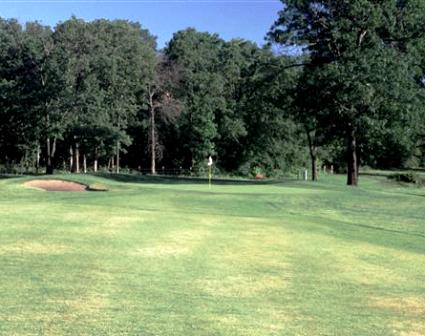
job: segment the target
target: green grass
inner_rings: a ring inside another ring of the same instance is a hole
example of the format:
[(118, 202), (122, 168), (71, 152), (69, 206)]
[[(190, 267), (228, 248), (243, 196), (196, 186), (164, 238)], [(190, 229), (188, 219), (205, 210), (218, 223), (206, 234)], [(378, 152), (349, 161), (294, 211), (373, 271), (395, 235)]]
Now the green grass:
[(51, 193), (22, 186), (29, 177), (0, 179), (0, 335), (290, 335), (378, 335), (425, 336), (425, 189), (403, 186), (389, 181), (384, 177), (363, 176), (358, 190), (345, 187), (343, 176), (326, 177), (317, 183), (290, 181), (275, 183), (255, 183), (222, 181), (209, 190), (207, 184), (197, 180), (118, 177), (109, 179), (100, 177), (70, 175), (62, 178), (108, 187), (109, 192)]

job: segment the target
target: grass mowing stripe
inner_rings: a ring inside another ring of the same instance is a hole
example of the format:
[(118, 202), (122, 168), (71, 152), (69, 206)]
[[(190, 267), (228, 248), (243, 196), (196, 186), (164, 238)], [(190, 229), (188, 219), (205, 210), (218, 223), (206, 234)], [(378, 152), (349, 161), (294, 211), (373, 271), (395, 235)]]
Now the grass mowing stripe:
[(160, 179), (67, 175), (67, 179), (88, 184), (97, 183), (107, 186), (110, 191), (105, 193), (50, 193), (23, 187), (22, 183), (32, 177), (0, 180), (0, 281), (0, 334), (9, 335), (323, 335), (389, 335), (412, 336), (425, 335), (425, 253), (424, 236), (425, 198), (421, 189), (402, 187), (379, 177), (362, 177), (360, 189), (346, 188), (342, 176), (326, 176), (318, 183), (288, 181), (264, 184), (231, 182), (213, 186), (212, 192), (200, 181)]

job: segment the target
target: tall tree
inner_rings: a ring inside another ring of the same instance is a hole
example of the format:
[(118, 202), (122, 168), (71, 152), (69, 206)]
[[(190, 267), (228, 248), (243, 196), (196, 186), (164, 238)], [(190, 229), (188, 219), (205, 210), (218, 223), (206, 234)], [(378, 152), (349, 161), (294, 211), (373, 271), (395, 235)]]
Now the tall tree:
[(134, 121), (137, 113), (147, 101), (139, 101), (138, 97), (145, 96), (147, 85), (152, 79), (155, 74), (156, 44), (154, 37), (137, 23), (133, 23), (123, 20), (118, 20), (110, 22), (105, 20), (98, 20), (93, 23), (93, 27), (97, 40), (102, 42), (96, 52), (98, 58), (93, 64), (106, 98), (105, 103), (109, 110), (110, 120), (112, 124), (122, 136), (116, 141), (116, 173), (120, 168), (120, 153), (123, 149), (122, 145), (129, 144), (127, 131), (128, 125)]
[(359, 150), (359, 135), (365, 127), (374, 127), (375, 121), (383, 118), (403, 120), (405, 113), (410, 113), (413, 108), (409, 102), (417, 97), (419, 87), (412, 76), (410, 52), (406, 46), (414, 40), (423, 38), (423, 21), (416, 13), (423, 12), (425, 4), (416, 0), (406, 1), (338, 0), (334, 1), (324, 0), (283, 1), (284, 7), (268, 36), (277, 43), (303, 47), (309, 58), (307, 66), (316, 70), (310, 74), (315, 75), (316, 95), (321, 104), (316, 107), (321, 110), (318, 115), (321, 124), (333, 130), (335, 136), (344, 136), (347, 144), (347, 184), (356, 186), (358, 182)]
[[(85, 143), (83, 156), (87, 157), (90, 153), (97, 163), (101, 148), (112, 139), (115, 139), (114, 159), (116, 172), (120, 172), (120, 154), (124, 151), (123, 147), (131, 142), (126, 130), (141, 107), (137, 99), (146, 89), (146, 84), (153, 72), (155, 56), (155, 39), (138, 24), (122, 20), (111, 21), (105, 20), (99, 20), (89, 23), (73, 18), (57, 26), (55, 33), (56, 48), (65, 83), (62, 87), (61, 103), (64, 111), (69, 111), (69, 117), (68, 138), (73, 142), (73, 171), (79, 172), (80, 152), (83, 148), (81, 143)], [(95, 137), (86, 138), (97, 130), (103, 130)], [(87, 144), (92, 144), (93, 148), (88, 148)], [(106, 138), (100, 140), (99, 134)]]
[(296, 70), (290, 66), (294, 61), (289, 57), (279, 57), (273, 54), (269, 48), (257, 50), (252, 56), (254, 61), (245, 75), (242, 98), (240, 104), (240, 110), (244, 112), (244, 117), (247, 133), (243, 140), (244, 165), (248, 164), (251, 170), (256, 167), (268, 174), (277, 174), (290, 171), (294, 167), (304, 165), (305, 155), (304, 145), (300, 133), (300, 128), (293, 116), (293, 93), (298, 74)]
[(148, 110), (149, 137), (148, 135), (150, 147), (149, 151), (151, 155), (151, 174), (157, 174), (156, 167), (157, 157), (159, 153), (159, 142), (157, 121), (168, 123), (176, 121), (181, 109), (180, 103), (175, 97), (181, 77), (181, 70), (178, 65), (171, 62), (164, 54), (158, 54), (156, 61), (156, 66), (152, 69), (154, 73), (147, 82), (146, 95)]
[(31, 102), (33, 114), (38, 120), (33, 125), (39, 131), (34, 144), (38, 154), (41, 143), (45, 143), (46, 171), (47, 174), (52, 174), (53, 171), (57, 140), (62, 137), (66, 123), (63, 122), (61, 113), (58, 107), (59, 92), (61, 91), (60, 87), (63, 83), (54, 55), (54, 43), (52, 30), (48, 27), (43, 26), (37, 23), (28, 23), (25, 30), (26, 36), (26, 44), (27, 54), (26, 61), (28, 72), (27, 82), (32, 83), (31, 92)]
[(220, 49), (225, 42), (217, 36), (206, 33), (201, 33), (191, 28), (176, 33), (168, 45), (165, 52), (169, 59), (184, 69), (182, 75), (182, 86), (180, 98), (183, 104), (182, 115), (179, 119), (179, 127), (181, 134), (181, 140), (185, 146), (186, 154), (184, 159), (186, 167), (200, 167), (207, 156), (216, 152), (216, 145), (217, 131), (216, 112), (225, 108), (224, 89), (224, 80), (222, 75), (218, 70)]

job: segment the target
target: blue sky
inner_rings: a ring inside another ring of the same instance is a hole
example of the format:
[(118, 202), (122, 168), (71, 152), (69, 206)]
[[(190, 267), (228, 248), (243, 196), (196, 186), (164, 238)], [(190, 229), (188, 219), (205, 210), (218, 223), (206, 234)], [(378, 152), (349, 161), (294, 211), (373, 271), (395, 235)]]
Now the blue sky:
[(104, 0), (0, 0), (0, 16), (4, 18), (16, 18), (21, 22), (37, 20), (47, 25), (54, 26), (57, 22), (66, 20), (73, 14), (80, 18), (91, 20), (98, 18), (116, 19), (117, 18), (138, 21), (154, 35), (158, 38), (158, 47), (163, 47), (176, 31), (189, 27), (193, 27), (201, 31), (207, 31), (217, 33), (226, 40), (236, 37), (252, 40), (263, 45), (265, 35), (277, 16), (277, 12), (283, 7), (279, 0), (232, 0), (228, 1), (220, 0), (126, 0), (122, 1)]

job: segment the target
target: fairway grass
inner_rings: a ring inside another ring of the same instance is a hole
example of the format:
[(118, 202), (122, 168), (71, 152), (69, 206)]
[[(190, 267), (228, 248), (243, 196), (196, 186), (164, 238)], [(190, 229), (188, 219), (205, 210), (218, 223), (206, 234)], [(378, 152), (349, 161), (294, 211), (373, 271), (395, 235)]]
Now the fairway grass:
[(197, 180), (67, 175), (55, 178), (105, 186), (110, 191), (81, 193), (47, 192), (24, 186), (30, 177), (0, 179), (0, 335), (253, 335), (286, 335), (425, 336), (425, 189), (394, 184), (383, 177), (362, 176), (359, 189), (346, 187), (342, 176), (327, 176), (317, 183), (292, 181), (270, 183), (222, 182), (209, 189), (207, 184)]

